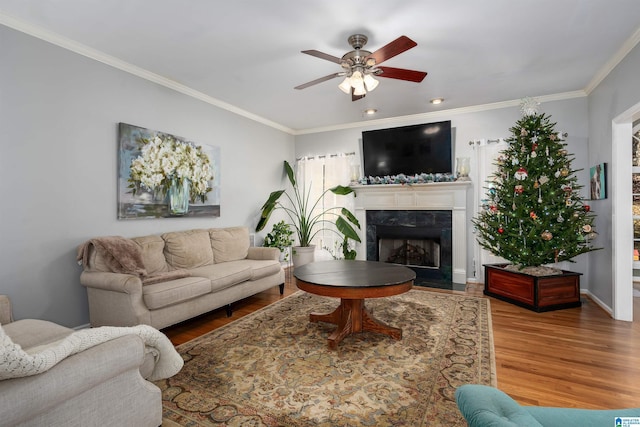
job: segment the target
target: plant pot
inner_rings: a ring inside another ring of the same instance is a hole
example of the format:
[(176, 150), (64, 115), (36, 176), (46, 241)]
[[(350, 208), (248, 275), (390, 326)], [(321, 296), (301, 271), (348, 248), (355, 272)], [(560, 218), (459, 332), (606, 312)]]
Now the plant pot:
[(312, 245), (304, 247), (298, 246), (293, 247), (292, 252), (293, 253), (292, 258), (294, 268), (310, 263), (314, 261), (315, 245)]
[(580, 294), (580, 273), (562, 270), (562, 274), (536, 276), (521, 272), (504, 269), (507, 264), (485, 264), (485, 285), (484, 294), (539, 312), (568, 308), (581, 307)]

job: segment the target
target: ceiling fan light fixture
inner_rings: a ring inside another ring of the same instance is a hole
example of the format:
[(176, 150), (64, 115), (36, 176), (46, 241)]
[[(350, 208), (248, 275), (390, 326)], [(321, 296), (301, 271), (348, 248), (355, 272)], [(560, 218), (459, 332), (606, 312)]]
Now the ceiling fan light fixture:
[(363, 80), (367, 91), (372, 91), (378, 86), (379, 82), (380, 81), (375, 80), (371, 74), (366, 74)]
[(357, 96), (361, 96), (366, 94), (366, 90), (363, 82), (358, 82), (358, 83), (355, 87), (354, 85), (354, 90), (353, 94)]
[(346, 94), (351, 94), (351, 82), (350, 77), (346, 77), (340, 85), (337, 86)]

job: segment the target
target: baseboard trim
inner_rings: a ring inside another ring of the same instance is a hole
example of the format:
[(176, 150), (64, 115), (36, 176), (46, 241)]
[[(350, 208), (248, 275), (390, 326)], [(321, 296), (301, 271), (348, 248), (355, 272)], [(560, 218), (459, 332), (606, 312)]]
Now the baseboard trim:
[(606, 304), (601, 300), (594, 295), (588, 290), (582, 290), (580, 291), (581, 295), (587, 296), (590, 299), (603, 310), (607, 313), (613, 318), (613, 310)]

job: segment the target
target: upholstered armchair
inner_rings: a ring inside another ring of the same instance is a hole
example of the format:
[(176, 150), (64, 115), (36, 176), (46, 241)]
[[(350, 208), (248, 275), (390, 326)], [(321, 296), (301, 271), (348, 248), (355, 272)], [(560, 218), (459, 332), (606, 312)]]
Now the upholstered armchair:
[(495, 388), (483, 385), (469, 384), (459, 387), (456, 391), (455, 396), (458, 407), (470, 427), (593, 427), (629, 425), (615, 422), (619, 418), (640, 418), (640, 408), (601, 410), (570, 408), (527, 406), (522, 406), (506, 394)]
[(154, 369), (155, 360), (140, 336), (133, 334), (119, 336), (63, 358), (44, 372), (15, 378), (15, 371), (22, 368), (9, 353), (22, 350), (30, 354), (48, 346), (55, 346), (59, 342), (69, 342), (68, 335), (79, 332), (48, 321), (31, 319), (12, 321), (11, 306), (8, 297), (0, 295), (0, 319), (2, 323), (0, 333), (0, 378), (9, 378), (0, 380), (0, 424), (14, 426), (158, 426), (162, 424), (162, 406), (160, 389), (145, 379)]

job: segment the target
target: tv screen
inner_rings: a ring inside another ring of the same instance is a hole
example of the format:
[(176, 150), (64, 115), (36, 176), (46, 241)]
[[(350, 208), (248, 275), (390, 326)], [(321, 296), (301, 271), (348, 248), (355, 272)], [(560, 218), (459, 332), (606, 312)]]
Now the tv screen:
[(451, 121), (444, 121), (434, 123), (415, 125), (362, 132), (363, 160), (364, 176), (391, 176), (400, 174), (411, 175), (423, 173), (452, 173), (452, 152)]

